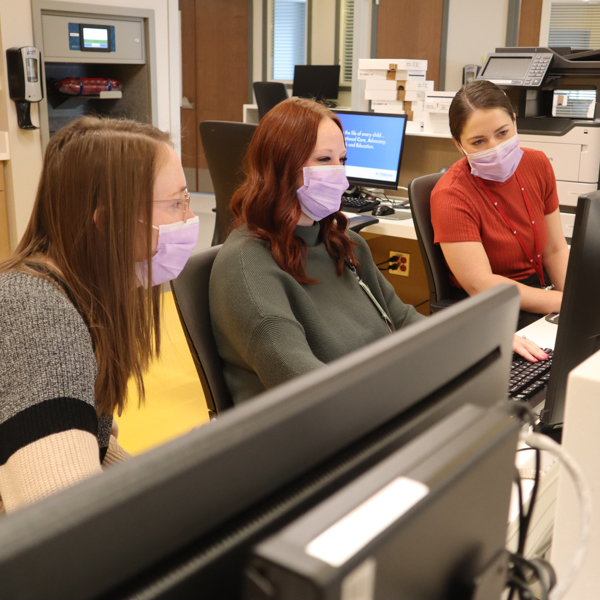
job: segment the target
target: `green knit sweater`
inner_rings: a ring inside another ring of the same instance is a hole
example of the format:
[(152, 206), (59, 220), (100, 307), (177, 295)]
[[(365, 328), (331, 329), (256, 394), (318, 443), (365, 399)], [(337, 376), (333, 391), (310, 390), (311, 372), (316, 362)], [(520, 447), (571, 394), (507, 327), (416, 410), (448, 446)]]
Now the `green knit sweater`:
[[(316, 223), (311, 227), (296, 227), (294, 234), (306, 241), (308, 248), (306, 269), (309, 277), (318, 279), (318, 284), (301, 284), (279, 267), (264, 243), (245, 230), (235, 230), (229, 237), (215, 260), (210, 279), (210, 309), (213, 328), (219, 353), (224, 362), (224, 376), (234, 402), (239, 403), (281, 383), (317, 368), (388, 334), (389, 330), (376, 308), (347, 267), (340, 277), (336, 271), (336, 264), (319, 238), (320, 224)], [(358, 272), (398, 329), (425, 318), (400, 300), (374, 263), (368, 245), (358, 234), (349, 230), (347, 235), (359, 244), (354, 253), (361, 265)]]

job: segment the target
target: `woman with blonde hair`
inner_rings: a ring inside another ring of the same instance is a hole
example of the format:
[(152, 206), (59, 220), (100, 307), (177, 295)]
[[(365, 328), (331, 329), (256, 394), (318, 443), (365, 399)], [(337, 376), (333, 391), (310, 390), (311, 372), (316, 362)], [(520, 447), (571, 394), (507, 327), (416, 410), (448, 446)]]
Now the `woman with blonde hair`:
[(198, 220), (189, 209), (189, 197), (180, 161), (170, 145), (168, 135), (151, 126), (132, 121), (84, 117), (60, 130), (51, 140), (46, 150), (36, 201), (26, 232), (12, 257), (0, 264), (0, 503), (7, 512), (99, 472), (103, 467), (128, 457), (116, 441), (117, 430), (112, 414), (126, 405), (128, 380), (132, 377), (143, 400), (143, 373), (160, 349), (160, 284), (178, 276), (197, 241)]

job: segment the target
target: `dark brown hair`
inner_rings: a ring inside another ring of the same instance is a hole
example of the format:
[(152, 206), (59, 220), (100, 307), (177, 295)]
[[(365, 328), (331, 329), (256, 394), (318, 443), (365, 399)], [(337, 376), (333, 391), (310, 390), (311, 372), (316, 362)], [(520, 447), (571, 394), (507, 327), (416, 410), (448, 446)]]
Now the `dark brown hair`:
[(48, 270), (66, 285), (91, 334), (98, 370), (95, 386), (95, 396), (98, 413), (111, 414), (125, 405), (129, 377), (136, 381), (140, 399), (144, 397), (143, 374), (152, 358), (158, 355), (160, 347), (160, 287), (140, 288), (135, 271), (135, 250), (140, 231), (145, 235), (144, 245), (151, 282), (151, 236), (154, 183), (157, 172), (165, 160), (169, 135), (153, 127), (133, 121), (83, 117), (58, 131), (52, 138), (46, 150), (34, 208), (25, 233), (12, 257), (0, 265), (0, 271), (15, 269), (35, 275)]
[[(278, 266), (301, 283), (318, 283), (306, 275), (305, 264), (307, 249), (305, 242), (293, 233), (302, 212), (297, 196), (298, 176), (316, 145), (318, 127), (324, 118), (329, 118), (343, 131), (340, 121), (334, 113), (320, 103), (298, 98), (292, 98), (279, 103), (264, 116), (254, 134), (245, 159), (246, 180), (235, 193), (231, 202), (231, 209), (235, 217), (234, 228), (244, 225), (258, 238), (266, 241)], [(320, 236), (324, 241), (328, 252), (337, 262), (337, 274), (343, 273), (345, 256), (358, 266), (353, 251), (355, 244), (345, 234), (348, 221), (341, 212), (336, 212), (320, 221)]]
[(451, 133), (454, 139), (460, 143), (460, 137), (467, 121), (472, 112), (478, 109), (487, 110), (497, 108), (503, 109), (510, 117), (514, 123), (514, 109), (509, 99), (503, 91), (497, 86), (491, 82), (486, 80), (477, 80), (463, 86), (456, 94), (451, 104), (449, 111), (449, 121)]

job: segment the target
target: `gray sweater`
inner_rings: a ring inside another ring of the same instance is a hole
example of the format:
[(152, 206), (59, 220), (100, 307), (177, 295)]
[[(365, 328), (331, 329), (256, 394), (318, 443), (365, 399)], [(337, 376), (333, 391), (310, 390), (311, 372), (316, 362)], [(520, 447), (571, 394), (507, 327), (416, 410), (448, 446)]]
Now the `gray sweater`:
[(18, 272), (0, 273), (0, 512), (11, 511), (100, 472), (103, 467), (125, 460), (128, 456), (118, 445), (116, 438), (117, 431), (111, 415), (97, 416), (94, 390), (97, 373), (97, 365), (90, 333), (78, 310), (57, 285), (43, 278)]
[[(210, 281), (210, 308), (213, 327), (219, 353), (224, 362), (225, 380), (236, 404), (268, 389), (332, 361), (388, 334), (389, 330), (375, 306), (360, 287), (354, 275), (346, 268), (341, 276), (337, 275), (336, 264), (319, 238), (319, 222), (310, 227), (297, 227), (294, 233), (305, 241), (308, 247), (306, 270), (309, 277), (318, 279), (318, 284), (300, 284), (277, 265), (265, 244), (243, 229), (232, 232), (215, 260)], [(395, 330), (425, 318), (399, 299), (390, 283), (385, 279), (373, 261), (368, 244), (357, 234), (349, 230), (347, 235), (359, 244), (354, 253), (361, 266), (358, 272), (393, 322)]]
[[(37, 439), (73, 427), (84, 429), (98, 436), (99, 456), (103, 457), (107, 449), (112, 423), (112, 417), (103, 417), (99, 425), (96, 414), (94, 392), (96, 376), (96, 363), (90, 334), (80, 314), (58, 287), (45, 279), (16, 272), (0, 274), (0, 432), (0, 466), (15, 451)], [(19, 422), (19, 433), (12, 428)]]

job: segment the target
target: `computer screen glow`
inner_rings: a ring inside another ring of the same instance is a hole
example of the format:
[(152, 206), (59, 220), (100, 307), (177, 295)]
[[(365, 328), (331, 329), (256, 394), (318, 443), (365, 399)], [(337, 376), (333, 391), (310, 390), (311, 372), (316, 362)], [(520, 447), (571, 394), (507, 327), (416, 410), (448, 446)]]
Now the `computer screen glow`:
[(87, 48), (108, 49), (108, 30), (105, 28), (97, 28), (83, 27), (83, 46)]
[(378, 113), (335, 111), (342, 123), (347, 151), (346, 174), (351, 185), (378, 187), (396, 190), (399, 177), (407, 116), (402, 114), (390, 115)]

